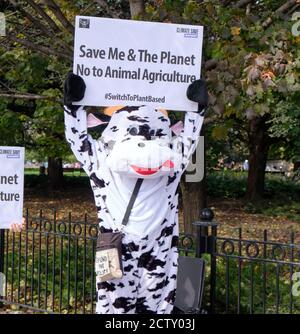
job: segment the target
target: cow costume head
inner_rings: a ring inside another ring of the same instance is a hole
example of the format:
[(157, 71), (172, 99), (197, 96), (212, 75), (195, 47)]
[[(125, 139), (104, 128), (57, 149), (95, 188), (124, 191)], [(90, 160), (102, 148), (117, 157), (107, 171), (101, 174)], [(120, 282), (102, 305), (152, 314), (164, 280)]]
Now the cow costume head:
[(181, 160), (181, 156), (172, 150), (172, 132), (169, 119), (166, 111), (144, 106), (136, 107), (124, 106), (105, 108), (105, 115), (97, 115), (89, 114), (88, 121), (88, 127), (94, 127), (106, 123), (106, 126), (99, 140), (103, 142), (108, 152), (106, 162), (110, 169), (114, 172), (132, 177), (147, 178), (155, 178), (164, 175), (172, 174), (180, 168)]
[[(181, 169), (182, 155), (177, 153), (177, 149), (173, 147), (172, 138), (172, 132), (169, 119), (166, 111), (145, 106), (133, 107), (118, 106), (106, 108), (104, 114), (90, 114), (88, 118), (88, 127), (105, 127), (99, 140), (102, 141), (107, 152), (106, 162), (110, 169), (114, 172), (132, 177), (141, 178), (155, 178), (164, 175), (169, 175)], [(70, 72), (65, 83), (65, 88), (64, 103), (73, 113), (80, 107), (71, 104), (77, 102), (83, 99), (86, 87), (83, 79)], [(197, 80), (188, 87), (187, 96), (190, 100), (198, 102), (199, 110), (205, 109), (207, 102), (207, 92), (205, 86), (205, 82), (201, 80)]]

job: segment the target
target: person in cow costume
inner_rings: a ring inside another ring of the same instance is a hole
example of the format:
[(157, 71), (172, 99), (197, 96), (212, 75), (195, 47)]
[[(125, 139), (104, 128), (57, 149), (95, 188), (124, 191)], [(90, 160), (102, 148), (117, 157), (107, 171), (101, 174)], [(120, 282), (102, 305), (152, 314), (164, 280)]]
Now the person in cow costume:
[[(100, 233), (115, 232), (121, 230), (121, 223), (137, 179), (144, 180), (131, 210), (128, 224), (123, 228), (122, 255), (123, 277), (103, 282), (96, 281), (97, 299), (96, 312), (100, 314), (143, 313), (171, 314), (176, 292), (178, 250), (177, 246), (179, 229), (178, 224), (178, 188), (180, 180), (196, 147), (207, 104), (207, 92), (204, 80), (198, 80), (189, 85), (186, 96), (199, 104), (198, 112), (186, 112), (184, 126), (173, 136), (169, 117), (166, 111), (147, 106), (130, 106), (110, 107), (96, 117), (86, 113), (84, 106), (72, 105), (84, 98), (85, 88), (84, 79), (70, 72), (65, 83), (64, 109), (66, 138), (74, 154), (89, 177), (98, 213)], [(96, 140), (87, 131), (88, 123), (105, 127), (100, 138)]]

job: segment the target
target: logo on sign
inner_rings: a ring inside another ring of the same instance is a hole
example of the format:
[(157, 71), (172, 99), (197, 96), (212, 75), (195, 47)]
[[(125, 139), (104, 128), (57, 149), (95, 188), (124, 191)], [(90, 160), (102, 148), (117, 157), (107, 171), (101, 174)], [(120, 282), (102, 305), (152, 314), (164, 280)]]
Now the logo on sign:
[(20, 156), (20, 150), (4, 149), (0, 149), (0, 154), (6, 155), (6, 158), (10, 159), (13, 158), (11, 159), (18, 158), (19, 160)]
[(80, 28), (84, 28), (89, 29), (90, 27), (90, 19), (86, 19), (80, 18), (79, 21), (79, 26)]
[(192, 28), (186, 28), (178, 27), (177, 29), (177, 33), (179, 33), (183, 34), (185, 38), (198, 38), (198, 29)]

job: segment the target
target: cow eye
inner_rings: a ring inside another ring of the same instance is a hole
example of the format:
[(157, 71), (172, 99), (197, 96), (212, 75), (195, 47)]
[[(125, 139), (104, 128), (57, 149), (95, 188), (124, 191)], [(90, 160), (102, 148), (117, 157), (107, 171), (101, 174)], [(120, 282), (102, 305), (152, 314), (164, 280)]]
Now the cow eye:
[(108, 141), (106, 145), (108, 148), (108, 149), (112, 150), (114, 146), (115, 142), (116, 141), (111, 140), (109, 141)]
[(139, 131), (137, 127), (135, 126), (133, 126), (128, 129), (130, 130), (128, 130), (130, 135), (135, 136), (137, 135)]
[(155, 136), (155, 132), (157, 132), (153, 129), (149, 131), (150, 136), (153, 137)]
[(115, 142), (116, 141), (112, 141), (112, 140), (108, 142), (108, 145), (109, 149), (113, 149)]

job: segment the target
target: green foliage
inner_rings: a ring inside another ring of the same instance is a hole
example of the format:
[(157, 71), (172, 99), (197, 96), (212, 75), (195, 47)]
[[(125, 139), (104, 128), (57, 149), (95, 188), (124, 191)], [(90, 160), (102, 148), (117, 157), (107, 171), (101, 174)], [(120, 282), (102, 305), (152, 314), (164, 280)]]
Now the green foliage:
[[(147, 20), (204, 25), (204, 53), (203, 62), (209, 64), (208, 69), (203, 69), (203, 73), (208, 83), (210, 98), (210, 104), (208, 116), (213, 118), (213, 125), (206, 130), (206, 136), (209, 146), (207, 161), (212, 165), (217, 162), (221, 152), (224, 158), (231, 158), (232, 150), (224, 150), (229, 141), (233, 144), (235, 152), (241, 152), (237, 160), (241, 161), (247, 153), (249, 124), (254, 118), (263, 116), (268, 119), (267, 130), (272, 138), (271, 152), (273, 156), (288, 159), (296, 159), (299, 155), (299, 99), (297, 95), (299, 88), (299, 57), (300, 53), (299, 40), (291, 34), (292, 21), (272, 14), (286, 1), (263, 1), (252, 5), (249, 11), (244, 8), (236, 8), (230, 5), (224, 6), (222, 2), (217, 0), (197, 1), (157, 1), (160, 6), (148, 5), (146, 16)], [(270, 17), (271, 21), (267, 23)]]
[[(25, 175), (24, 182), (25, 188), (29, 188), (38, 190), (39, 189), (44, 189), (47, 187), (48, 181), (47, 176), (40, 176), (38, 170), (34, 171), (25, 170)], [(81, 174), (81, 175), (70, 173), (64, 173), (64, 189), (70, 189), (89, 188), (90, 182), (89, 178), (85, 175)]]
[(291, 99), (290, 98), (285, 101), (279, 101), (272, 113), (271, 119), (269, 121), (270, 125), (270, 137), (275, 138), (284, 139), (284, 143), (279, 146), (282, 154), (281, 156), (289, 159), (298, 160), (300, 159), (300, 114), (299, 95), (297, 98)]
[[(242, 314), (247, 314), (251, 313), (258, 314), (290, 313), (291, 284), (290, 281), (290, 267), (288, 264), (284, 265), (279, 265), (272, 263), (266, 263), (258, 261), (245, 260), (240, 262), (236, 259), (231, 258), (227, 259), (223, 258), (218, 258), (217, 263), (216, 309), (216, 313), (225, 313), (226, 307), (226, 298), (228, 298), (228, 308), (226, 313), (232, 313), (236, 314), (238, 310), (238, 294), (240, 294), (240, 308), (239, 312)], [(300, 303), (299, 298), (293, 297), (293, 312), (299, 314), (300, 312)], [(238, 279), (239, 269), (241, 276), (240, 283)], [(266, 278), (266, 283), (264, 287), (264, 274)], [(278, 310), (276, 305), (278, 301)], [(263, 258), (260, 254), (259, 258)], [(264, 296), (266, 302), (264, 304)], [(279, 289), (277, 291), (277, 284)]]
[(69, 150), (64, 139), (64, 131), (62, 105), (59, 101), (62, 99), (61, 79), (67, 71), (66, 65), (51, 57), (45, 57), (33, 52), (23, 50), (18, 48), (1, 53), (0, 62), (2, 66), (0, 72), (0, 80), (4, 80), (6, 87), (11, 87), (20, 93), (41, 95), (49, 98), (49, 100), (34, 100), (20, 99), (16, 100), (0, 98), (1, 111), (0, 126), (0, 139), (2, 145), (20, 145), (24, 146), (28, 149), (35, 150), (42, 160), (46, 160), (48, 156), (63, 157)]
[[(207, 116), (213, 118), (213, 125), (207, 127), (206, 136), (209, 146), (207, 160), (212, 168), (220, 157), (241, 160), (248, 154), (248, 140), (249, 122), (256, 117), (266, 116), (267, 120), (268, 132), (272, 138), (271, 152), (273, 156), (288, 159), (296, 159), (300, 158), (299, 129), (299, 76), (300, 56), (299, 39), (291, 34), (292, 21), (273, 13), (286, 1), (258, 1), (249, 8), (236, 8), (230, 4), (225, 6), (223, 1), (215, 0), (198, 1), (190, 0), (146, 0), (146, 11), (143, 20), (204, 25), (204, 37), (203, 64), (208, 66), (203, 66), (203, 73), (208, 83), (210, 95), (210, 105)], [(53, 100), (16, 100), (0, 98), (0, 144), (25, 145), (27, 149), (36, 151), (43, 161), (48, 155), (62, 157), (69, 153), (63, 134), (62, 110), (59, 101), (62, 97), (62, 84), (71, 64), (71, 55), (69, 60), (39, 54), (17, 43), (12, 43), (13, 47), (5, 49), (0, 46), (0, 87), (6, 90), (48, 96)], [(32, 33), (37, 44), (60, 49), (65, 45), (71, 47), (73, 43), (72, 33), (59, 33), (54, 39), (42, 33), (22, 16), (15, 13), (14, 20), (7, 25), (13, 29), (18, 26), (24, 26), (27, 30), (19, 34), (18, 38), (26, 38), (28, 33)], [(75, 15), (81, 14), (99, 16), (109, 16), (104, 7), (83, 0), (73, 1), (58, 0), (57, 3), (69, 21), (73, 23)], [(107, 1), (109, 10), (124, 18), (129, 18), (129, 2), (124, 0)], [(270, 17), (271, 23), (265, 24)], [(49, 11), (53, 18), (59, 24), (56, 19)]]
[(5, 108), (2, 109), (0, 105), (0, 141), (2, 145), (22, 145), (23, 140), (22, 131), (22, 124), (21, 117), (15, 113)]
[[(3, 10), (7, 16), (7, 30), (21, 40), (33, 42), (35, 46), (30, 48), (19, 43), (9, 42), (3, 39), (0, 48), (0, 93), (3, 91), (11, 95), (15, 93), (33, 94), (48, 97), (47, 100), (0, 98), (0, 145), (24, 145), (28, 151), (34, 151), (37, 158), (44, 161), (49, 157), (64, 157), (71, 154), (64, 137), (63, 113), (62, 108), (62, 84), (71, 66), (73, 39), (73, 34), (64, 27), (58, 18), (47, 6), (43, 6), (43, 10), (47, 13), (59, 28), (57, 32), (51, 34), (51, 28), (30, 5), (22, 2), (18, 4), (32, 16), (35, 21), (17, 10), (13, 12), (13, 7), (7, 4), (3, 4)], [(118, 15), (122, 18), (130, 18), (129, 4), (127, 0), (107, 1), (107, 8), (96, 3), (92, 5), (89, 1), (81, 0), (69, 2), (64, 0), (57, 0), (56, 3), (66, 18), (73, 25), (75, 20), (75, 15), (81, 15), (106, 16), (111, 13)], [(36, 52), (40, 46), (48, 48), (51, 52), (47, 55)], [(57, 51), (71, 56), (68, 58), (55, 56)], [(49, 29), (49, 34), (40, 29), (40, 24)]]
[[(211, 172), (207, 175), (207, 180), (208, 194), (213, 198), (240, 198), (244, 197), (246, 191), (247, 177), (247, 172), (228, 171), (223, 170), (225, 171)], [(300, 196), (300, 184), (297, 183), (291, 180), (287, 180), (281, 176), (277, 175), (269, 175), (269, 173), (266, 177), (266, 189), (265, 194), (268, 199), (275, 199), (280, 202), (284, 203), (290, 200), (290, 201), (299, 200)]]
[(290, 202), (289, 200), (284, 202), (278, 203), (278, 200), (276, 205), (273, 204), (270, 208), (270, 206), (265, 206), (261, 211), (262, 214), (269, 216), (278, 217), (283, 216), (290, 220), (298, 222), (300, 222), (300, 206), (299, 201)]
[(245, 173), (240, 172), (229, 172), (223, 171), (225, 172), (217, 172), (207, 175), (207, 189), (209, 197), (218, 198), (240, 198), (244, 197), (246, 192), (247, 176)]
[[(63, 157), (68, 150), (64, 137), (64, 122), (62, 109), (60, 103), (51, 103), (48, 101), (42, 100), (37, 102), (31, 129), (35, 132), (34, 142), (37, 146), (37, 150), (41, 156)], [(57, 93), (53, 90), (44, 91), (44, 94), (59, 94), (59, 90)]]

